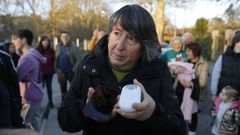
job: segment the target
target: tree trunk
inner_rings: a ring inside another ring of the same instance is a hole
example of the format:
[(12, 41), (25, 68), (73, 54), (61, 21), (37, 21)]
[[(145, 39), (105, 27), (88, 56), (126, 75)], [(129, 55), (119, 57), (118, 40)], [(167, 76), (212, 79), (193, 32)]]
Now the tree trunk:
[(157, 7), (155, 20), (156, 26), (156, 30), (158, 34), (159, 41), (162, 42), (163, 40), (164, 33), (164, 29), (166, 24), (165, 16), (164, 12), (165, 8), (165, 1), (163, 0), (157, 0)]

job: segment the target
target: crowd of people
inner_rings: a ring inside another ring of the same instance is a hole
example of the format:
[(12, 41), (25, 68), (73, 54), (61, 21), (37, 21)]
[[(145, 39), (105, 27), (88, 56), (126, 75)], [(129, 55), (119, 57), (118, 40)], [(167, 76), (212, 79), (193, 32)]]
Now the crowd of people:
[[(172, 49), (164, 53), (159, 52), (159, 48), (160, 44), (153, 19), (148, 11), (138, 5), (127, 5), (112, 14), (109, 20), (109, 29), (108, 34), (98, 29), (94, 30), (93, 35), (90, 41), (86, 55), (80, 53), (80, 49), (71, 41), (70, 34), (66, 31), (61, 32), (60, 39), (61, 41), (54, 50), (51, 40), (48, 36), (42, 36), (36, 48), (34, 48), (32, 42), (34, 38), (32, 32), (27, 29), (19, 29), (12, 39), (12, 43), (6, 43), (0, 53), (0, 128), (29, 128), (37, 132), (41, 130), (41, 104), (43, 99), (44, 87), (46, 87), (49, 105), (52, 109), (55, 105), (53, 97), (52, 82), (54, 73), (56, 73), (59, 84), (62, 97), (62, 102), (58, 110), (58, 122), (61, 129), (68, 132), (78, 132), (83, 130), (85, 135), (93, 135), (102, 134), (109, 135), (113, 134), (118, 135), (157, 135), (162, 133), (170, 135), (196, 135), (198, 120), (198, 114), (200, 111), (198, 104), (201, 93), (207, 93), (208, 64), (203, 58), (201, 46), (194, 40), (194, 36), (190, 32), (184, 33), (182, 37), (178, 36), (172, 38), (170, 42)], [(211, 115), (214, 120), (210, 129), (213, 135), (240, 135), (240, 70), (240, 32), (236, 32), (231, 44), (223, 54), (219, 56), (214, 66), (212, 74), (210, 91), (212, 102), (214, 105)], [(134, 84), (139, 86), (141, 90), (141, 103), (133, 103), (134, 112), (124, 112), (119, 106), (118, 101), (118, 97), (121, 93), (121, 89), (128, 84)], [(110, 110), (106, 112), (101, 112), (101, 110)], [(103, 120), (103, 116), (108, 118)], [(69, 81), (70, 87), (67, 86)], [(208, 99), (207, 94), (205, 99)]]

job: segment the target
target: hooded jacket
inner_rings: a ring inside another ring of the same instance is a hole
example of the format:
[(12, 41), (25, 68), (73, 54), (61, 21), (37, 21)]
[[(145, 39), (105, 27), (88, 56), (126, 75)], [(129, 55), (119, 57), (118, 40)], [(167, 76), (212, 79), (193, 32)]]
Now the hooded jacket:
[(43, 90), (40, 72), (40, 64), (46, 63), (46, 58), (41, 55), (38, 51), (34, 49), (31, 49), (25, 53), (20, 57), (19, 62), (17, 68), (17, 72), (19, 77), (20, 85), (21, 96), (25, 99), (31, 104), (40, 104), (42, 100), (43, 96)]
[[(223, 117), (221, 121), (219, 132), (222, 135), (239, 135), (240, 131), (240, 100), (236, 100), (238, 101), (234, 101), (224, 114)], [(217, 112), (219, 111), (219, 107), (221, 102), (220, 97), (218, 96), (215, 101), (216, 111)]]
[[(84, 59), (82, 63), (78, 68), (70, 87), (70, 89), (62, 105), (58, 111), (58, 118), (59, 124), (63, 131), (73, 132), (77, 132), (83, 129), (87, 135), (154, 135), (158, 135), (162, 133), (168, 135), (184, 135), (186, 132), (185, 124), (182, 113), (178, 105), (177, 99), (173, 91), (171, 77), (170, 73), (166, 64), (159, 59), (157, 59), (151, 62), (140, 62), (134, 70), (123, 78), (119, 83), (113, 73), (110, 66), (107, 53), (107, 35), (97, 43), (97, 44), (92, 53), (88, 54)], [(120, 115), (118, 115), (111, 120), (105, 123), (100, 123), (85, 117), (82, 112), (85, 105), (89, 86), (95, 88), (100, 84), (120, 94), (122, 87), (128, 84), (132, 84), (135, 78), (141, 82), (145, 88), (147, 93), (151, 96), (156, 103), (155, 109), (151, 117), (144, 121), (139, 121), (125, 118)]]
[[(23, 127), (22, 121), (23, 123), (23, 121), (20, 115), (21, 109), (21, 100), (19, 88), (18, 83), (18, 77), (16, 71), (15, 66), (14, 66), (10, 56), (5, 52), (0, 50), (0, 91), (0, 96), (3, 96), (0, 98), (1, 102), (1, 106), (0, 113), (1, 114), (0, 119), (0, 127)], [(6, 120), (9, 119), (8, 123), (10, 123), (9, 125), (5, 125), (5, 120)], [(9, 114), (7, 114), (8, 116), (4, 115), (5, 114), (8, 113), (7, 110), (7, 109), (11, 109), (10, 110)], [(6, 99), (8, 100), (8, 95), (10, 99), (10, 101), (5, 101)], [(3, 115), (1, 112), (1, 111), (5, 111)], [(6, 103), (9, 103), (9, 105), (4, 104)], [(10, 108), (7, 108), (7, 106), (10, 106)], [(11, 117), (12, 118), (7, 117), (10, 115)], [(7, 92), (5, 93), (3, 95), (3, 92)]]

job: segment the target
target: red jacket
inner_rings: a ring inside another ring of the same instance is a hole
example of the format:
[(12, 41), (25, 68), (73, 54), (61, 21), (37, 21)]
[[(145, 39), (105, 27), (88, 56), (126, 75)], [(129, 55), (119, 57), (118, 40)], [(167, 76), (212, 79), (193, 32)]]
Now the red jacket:
[(43, 56), (47, 58), (47, 62), (46, 63), (41, 65), (41, 71), (43, 76), (45, 75), (49, 75), (54, 73), (54, 65), (55, 55), (55, 51), (53, 49), (49, 49), (51, 50), (48, 50), (42, 53)]

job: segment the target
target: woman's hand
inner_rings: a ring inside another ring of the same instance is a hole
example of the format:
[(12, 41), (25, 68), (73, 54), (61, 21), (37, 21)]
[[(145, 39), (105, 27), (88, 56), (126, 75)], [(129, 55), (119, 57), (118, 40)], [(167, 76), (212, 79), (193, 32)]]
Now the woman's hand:
[(113, 114), (115, 114), (117, 113), (126, 118), (131, 119), (135, 119), (141, 121), (147, 120), (153, 113), (155, 109), (156, 104), (154, 100), (152, 98), (146, 91), (143, 85), (135, 79), (134, 80), (134, 84), (140, 86), (142, 93), (143, 101), (140, 103), (134, 103), (132, 107), (137, 111), (129, 113), (121, 111), (118, 105), (118, 102), (115, 106), (113, 110)]
[(175, 70), (174, 71), (175, 74), (179, 74), (184, 72), (185, 68), (181, 66), (177, 66)]
[(184, 88), (191, 88), (192, 86), (191, 87), (191, 82), (185, 81), (187, 80), (179, 80), (179, 81)]
[(88, 96), (86, 102), (87, 104), (89, 102), (92, 96), (95, 92), (95, 89), (91, 87), (88, 89)]

